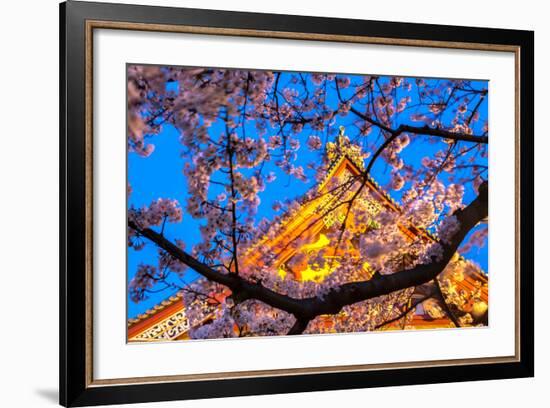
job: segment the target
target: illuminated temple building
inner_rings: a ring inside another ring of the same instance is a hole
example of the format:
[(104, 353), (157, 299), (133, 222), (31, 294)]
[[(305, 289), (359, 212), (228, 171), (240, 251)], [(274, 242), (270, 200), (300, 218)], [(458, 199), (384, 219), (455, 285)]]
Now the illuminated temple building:
[[(270, 248), (285, 248), (273, 252), (278, 254), (274, 272), (282, 276), (290, 273), (298, 281), (321, 280), (330, 273), (328, 262), (325, 268), (313, 269), (306, 261), (298, 264), (290, 262), (298, 251), (307, 255), (324, 247), (327, 254), (337, 260), (341, 254), (331, 252), (330, 241), (325, 234), (338, 217), (343, 218), (345, 211), (320, 212), (320, 199), (325, 209), (328, 202), (337, 198), (331, 193), (326, 193), (332, 180), (340, 180), (348, 175), (358, 176), (364, 171), (364, 156), (360, 147), (350, 143), (342, 130), (335, 143), (327, 143), (327, 159), (330, 164), (326, 176), (315, 188), (319, 193), (317, 198), (302, 205), (295, 215), (284, 220), (281, 229), (276, 238), (270, 239), (265, 238), (259, 243)], [(182, 293), (177, 293), (136, 317), (128, 320), (128, 342), (164, 341), (188, 339), (189, 324), (185, 314), (185, 310)], [(461, 258), (461, 262), (467, 262), (469, 266), (460, 278), (451, 278), (453, 290), (467, 300), (462, 309), (477, 317), (484, 316), (479, 320), (487, 324), (488, 292), (488, 276), (472, 263)], [(427, 298), (420, 288), (413, 293), (409, 302), (410, 312), (401, 318), (384, 325), (380, 330), (449, 328), (456, 327), (448, 313), (434, 316), (429, 309), (430, 303), (438, 303), (435, 297)], [(369, 190), (371, 199), (366, 203), (370, 213), (374, 215), (381, 211), (400, 211), (399, 205), (373, 180), (369, 178), (366, 186)], [(412, 226), (401, 228), (404, 234), (412, 238), (422, 235), (431, 240), (437, 240), (430, 233)], [(247, 255), (240, 261), (244, 266), (258, 264), (259, 251), (249, 251)], [(307, 243), (299, 248), (283, 244), (298, 236), (303, 237)], [(367, 280), (372, 277), (373, 271), (364, 263), (362, 280)], [(352, 253), (345, 253), (346, 257), (357, 255)]]

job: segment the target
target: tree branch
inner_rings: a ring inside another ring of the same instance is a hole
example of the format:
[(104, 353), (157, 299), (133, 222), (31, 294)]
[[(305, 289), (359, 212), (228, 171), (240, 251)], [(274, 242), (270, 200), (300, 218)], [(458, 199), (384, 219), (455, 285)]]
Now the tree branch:
[(303, 300), (309, 303), (309, 308), (313, 313), (322, 314), (337, 314), (344, 306), (390, 293), (394, 291), (424, 284), (433, 279), (442, 272), (457, 250), (459, 245), (470, 230), (488, 214), (488, 183), (484, 182), (479, 189), (479, 196), (466, 207), (454, 213), (460, 225), (451, 242), (447, 244), (441, 243), (442, 253), (440, 257), (432, 257), (432, 262), (428, 264), (421, 264), (409, 270), (405, 270), (387, 275), (381, 275), (368, 281), (347, 283), (331, 290), (323, 299), (316, 297)]
[(308, 319), (303, 319), (297, 318), (295, 323), (292, 327), (287, 334), (288, 335), (293, 335), (302, 334), (305, 329), (306, 329), (308, 324), (310, 320)]
[[(391, 140), (395, 139), (396, 137), (405, 132), (422, 135), (434, 136), (457, 141), (462, 141), (486, 144), (488, 143), (488, 136), (479, 135), (479, 136), (468, 134), (461, 132), (455, 132), (447, 130), (435, 128), (432, 128), (426, 125), (422, 126), (400, 125), (397, 129), (393, 129), (365, 114), (359, 111), (354, 107), (350, 105), (350, 111), (360, 118), (392, 135)], [(336, 92), (341, 103), (345, 103), (350, 102), (344, 100), (340, 92), (336, 79), (335, 78)]]
[(199, 261), (168, 240), (158, 233), (148, 228), (142, 228), (133, 220), (128, 220), (128, 226), (157, 245), (178, 260), (184, 263), (206, 278), (228, 287), (233, 292), (233, 296), (241, 301), (249, 299), (255, 299), (294, 315), (300, 323), (296, 323), (289, 334), (302, 332), (309, 321), (319, 315), (326, 314), (337, 314), (345, 306), (391, 293), (395, 291), (427, 283), (442, 272), (469, 231), (488, 215), (488, 183), (484, 182), (479, 189), (479, 196), (466, 207), (453, 213), (459, 223), (459, 229), (448, 244), (441, 243), (442, 253), (439, 257), (432, 257), (432, 263), (418, 265), (410, 270), (405, 270), (387, 275), (378, 274), (369, 281), (355, 282), (344, 284), (333, 289), (323, 297), (314, 297), (302, 299), (293, 298), (276, 292), (264, 286), (258, 282), (251, 282), (235, 274), (224, 274)]
[(464, 141), (477, 143), (488, 144), (488, 136), (477, 135), (473, 135), (441, 129), (433, 128), (426, 126), (420, 126), (400, 125), (397, 131), (405, 132), (441, 137), (447, 139), (458, 141)]
[(436, 293), (438, 297), (445, 312), (449, 318), (457, 328), (460, 328), (461, 326), (458, 320), (451, 309), (450, 308), (442, 292), (439, 282), (437, 278), (434, 279)]

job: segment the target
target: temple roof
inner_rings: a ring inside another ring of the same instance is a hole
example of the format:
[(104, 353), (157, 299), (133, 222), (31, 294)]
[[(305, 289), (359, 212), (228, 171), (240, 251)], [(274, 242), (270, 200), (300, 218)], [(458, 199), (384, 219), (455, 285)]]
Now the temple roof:
[(151, 308), (133, 318), (128, 319), (128, 326), (133, 325), (149, 318), (166, 309), (174, 304), (178, 303), (183, 301), (183, 293), (180, 291), (175, 294), (162, 301)]

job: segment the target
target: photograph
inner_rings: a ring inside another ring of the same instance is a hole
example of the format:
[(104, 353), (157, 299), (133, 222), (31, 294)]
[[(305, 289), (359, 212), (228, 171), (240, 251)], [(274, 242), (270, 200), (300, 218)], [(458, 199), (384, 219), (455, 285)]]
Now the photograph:
[[(232, 10), (203, 3), (154, 5), (68, 1), (59, 4), (59, 97), (58, 190), (40, 184), (32, 155), (45, 156), (46, 149), (17, 148), (31, 159), (19, 161), (31, 178), (16, 183), (41, 212), (50, 203), (40, 189), (58, 193), (59, 333), (51, 338), (58, 343), (59, 403), (64, 406), (89, 406), (171, 401), (242, 405), (243, 397), (253, 405), (271, 397), (277, 407), (289, 399), (300, 405), (334, 406), (347, 399), (386, 405), (390, 401), (464, 405), (464, 398), (449, 398), (454, 392), (484, 404), (526, 405), (535, 375), (535, 310), (543, 310), (544, 293), (535, 303), (535, 291), (549, 286), (535, 280), (535, 227), (535, 195), (535, 155), (548, 151), (535, 145), (535, 38), (533, 16), (516, 8), (506, 16), (482, 4), (449, 11), (434, 3), (429, 17), (409, 1), (378, 14), (375, 7), (349, 6), (324, 13), (316, 1), (314, 8), (282, 7), (271, 11), (257, 2), (250, 9)], [(9, 274), (16, 277), (21, 261), (34, 261), (42, 274), (43, 256), (35, 252), (19, 258)], [(27, 92), (17, 105), (28, 117), (30, 96), (51, 94)], [(16, 69), (34, 68), (36, 64), (23, 61)]]
[(489, 119), (490, 80), (482, 78), (445, 78), (401, 76), (396, 73), (349, 73), (287, 71), (220, 67), (157, 65), (130, 62), (126, 64), (127, 141), (126, 174), (127, 216), (126, 291), (127, 343), (135, 343), (298, 335), (332, 335), (386, 331), (451, 330), (458, 339), (467, 330), (486, 330), (490, 325), (488, 237), (489, 157), (490, 152)]

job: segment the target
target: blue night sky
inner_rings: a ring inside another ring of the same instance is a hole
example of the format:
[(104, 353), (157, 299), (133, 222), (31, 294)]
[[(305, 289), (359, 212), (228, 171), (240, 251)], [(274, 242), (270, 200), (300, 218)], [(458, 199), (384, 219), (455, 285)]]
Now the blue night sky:
[[(185, 204), (188, 197), (186, 179), (182, 170), (186, 161), (190, 160), (179, 140), (179, 131), (171, 125), (166, 125), (151, 141), (156, 147), (151, 157), (143, 158), (134, 153), (128, 153), (128, 180), (133, 190), (128, 200), (128, 206), (141, 207), (159, 198), (177, 199), (184, 209), (183, 222), (176, 224), (167, 224), (163, 234), (169, 239), (179, 238), (186, 242), (187, 250), (200, 241), (199, 227), (203, 222), (185, 214)], [(271, 208), (274, 201), (301, 196), (315, 184), (313, 177), (309, 177), (309, 181), (304, 182), (284, 174), (273, 162), (265, 166), (265, 173), (273, 171), (278, 179), (259, 194), (261, 201), (257, 217), (271, 219), (277, 213)], [(302, 145), (298, 151), (298, 163), (305, 167), (309, 163), (320, 163), (323, 150), (312, 152), (305, 145), (308, 134), (317, 134), (323, 140), (323, 144), (334, 139), (340, 125), (346, 126), (346, 133), (354, 143), (364, 143), (365, 137), (359, 136), (359, 129), (352, 124), (354, 117), (350, 114), (344, 117), (337, 115), (328, 132), (314, 133), (309, 129), (299, 136)], [(423, 157), (431, 156), (445, 145), (435, 138), (426, 138), (425, 142), (415, 141), (414, 145), (404, 149), (401, 156), (406, 163), (418, 168)], [(140, 263), (157, 264), (157, 249), (149, 243), (140, 251), (128, 248), (128, 283), (132, 278)], [(148, 298), (136, 304), (128, 298), (128, 318), (134, 317), (175, 293), (168, 290), (155, 293), (151, 293)], [(390, 179), (390, 169), (383, 160), (378, 160), (370, 175), (384, 188)], [(483, 270), (487, 271), (488, 264), (487, 244), (480, 248), (474, 248), (464, 256), (478, 263)], [(474, 133), (479, 134), (482, 124), (487, 119), (488, 97), (479, 107), (480, 119), (474, 127)], [(280, 83), (287, 87), (292, 87), (291, 77), (293, 73), (281, 73)], [(399, 203), (407, 185), (398, 192), (385, 187), (388, 193)], [(334, 108), (338, 103), (335, 92), (330, 92), (326, 104)], [(397, 117), (397, 123), (419, 125), (408, 120), (409, 112)], [(183, 279), (188, 282), (195, 280), (199, 275), (189, 269)], [(469, 203), (475, 196), (471, 188), (467, 187), (464, 202)], [(211, 135), (222, 131), (221, 124), (214, 124), (210, 129)], [(254, 137), (255, 129), (253, 125), (246, 127), (247, 136)], [(488, 87), (487, 81), (471, 82), (474, 87)], [(418, 102), (418, 97), (415, 92), (408, 92), (412, 99), (410, 106)], [(448, 174), (443, 172), (439, 180), (448, 185)], [(166, 85), (169, 89), (179, 92), (176, 83)], [(443, 80), (431, 79), (426, 81), (429, 85)], [(373, 131), (368, 137), (377, 138), (377, 133)], [(402, 95), (397, 94), (396, 101), (406, 94), (404, 90)], [(353, 92), (351, 86), (342, 94)], [(487, 159), (480, 159), (486, 162), (476, 162), (487, 165)], [(355, 76), (349, 75), (353, 85)]]

